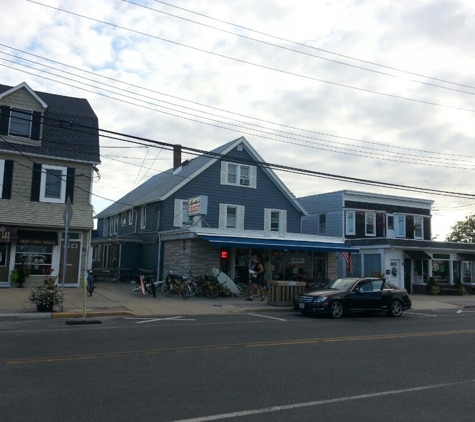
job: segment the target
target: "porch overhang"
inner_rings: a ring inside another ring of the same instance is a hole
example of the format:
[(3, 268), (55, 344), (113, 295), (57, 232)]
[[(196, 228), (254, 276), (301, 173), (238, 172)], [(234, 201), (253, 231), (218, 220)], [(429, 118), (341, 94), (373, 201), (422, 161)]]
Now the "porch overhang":
[(465, 261), (475, 261), (475, 254), (467, 253), (460, 253), (459, 251), (458, 255)]
[(425, 252), (420, 250), (404, 250), (404, 253), (410, 257), (411, 259), (422, 260), (430, 260), (433, 258)]
[(232, 236), (222, 236), (198, 234), (199, 237), (210, 242), (213, 246), (226, 247), (248, 248), (263, 249), (296, 250), (301, 250), (325, 252), (345, 252), (356, 253), (360, 250), (348, 246), (342, 243), (332, 243), (302, 240), (279, 239), (273, 238), (256, 238)]

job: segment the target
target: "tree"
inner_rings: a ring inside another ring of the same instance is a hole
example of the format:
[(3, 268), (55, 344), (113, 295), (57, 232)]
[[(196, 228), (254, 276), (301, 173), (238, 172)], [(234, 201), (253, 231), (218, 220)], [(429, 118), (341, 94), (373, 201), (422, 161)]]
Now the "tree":
[(470, 215), (465, 218), (465, 220), (457, 222), (451, 229), (451, 231), (446, 237), (446, 241), (451, 242), (471, 243), (475, 243), (475, 215)]

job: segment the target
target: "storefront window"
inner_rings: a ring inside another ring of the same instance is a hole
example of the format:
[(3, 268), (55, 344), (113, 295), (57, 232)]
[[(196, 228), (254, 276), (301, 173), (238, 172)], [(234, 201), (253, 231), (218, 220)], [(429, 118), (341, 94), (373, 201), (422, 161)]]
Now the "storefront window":
[(313, 272), (312, 277), (317, 282), (327, 278), (326, 261), (325, 254), (323, 253), (314, 252), (313, 259)]
[(428, 267), (429, 261), (427, 260), (414, 259), (414, 275), (413, 282), (418, 284), (427, 283), (429, 278), (428, 271), (429, 265)]
[(25, 245), (19, 244), (16, 249), (15, 258), (15, 266), (23, 264), (26, 265), (30, 272), (30, 275), (43, 275), (45, 271), (51, 269), (53, 250), (53, 246), (49, 245), (39, 245), (31, 244)]
[(473, 262), (463, 262), (463, 282), (466, 283), (471, 283), (472, 281), (472, 276), (473, 272), (472, 265), (473, 267)]
[(434, 278), (436, 282), (441, 282), (448, 283), (449, 281), (449, 261), (446, 261), (432, 260), (432, 275)]
[(365, 254), (364, 257), (364, 277), (376, 276), (381, 273), (381, 255), (379, 254)]

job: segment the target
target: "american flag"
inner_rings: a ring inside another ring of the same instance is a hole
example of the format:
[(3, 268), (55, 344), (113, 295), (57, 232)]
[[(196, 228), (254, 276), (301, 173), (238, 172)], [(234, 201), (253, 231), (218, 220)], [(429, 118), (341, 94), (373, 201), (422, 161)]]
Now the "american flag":
[(353, 275), (353, 265), (352, 260), (351, 253), (347, 252), (343, 252), (341, 253), (344, 258), (346, 262), (346, 266), (348, 271), (350, 275)]

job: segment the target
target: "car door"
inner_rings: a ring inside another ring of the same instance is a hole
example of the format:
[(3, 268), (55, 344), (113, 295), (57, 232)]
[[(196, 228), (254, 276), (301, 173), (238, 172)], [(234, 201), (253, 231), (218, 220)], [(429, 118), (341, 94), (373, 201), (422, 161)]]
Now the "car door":
[(382, 307), (382, 287), (385, 281), (376, 279), (363, 279), (350, 291), (350, 309), (355, 311), (368, 310), (380, 310)]

